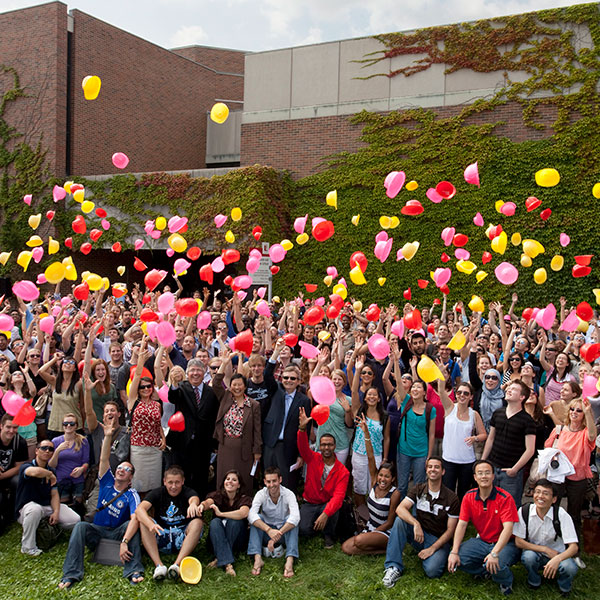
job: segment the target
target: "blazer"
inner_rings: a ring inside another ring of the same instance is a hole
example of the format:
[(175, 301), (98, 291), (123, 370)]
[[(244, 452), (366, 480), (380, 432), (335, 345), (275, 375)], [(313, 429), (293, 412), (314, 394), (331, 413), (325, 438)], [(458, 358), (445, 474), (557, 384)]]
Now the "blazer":
[(184, 381), (176, 388), (170, 387), (168, 394), (168, 401), (175, 405), (177, 411), (181, 411), (185, 421), (185, 429), (181, 432), (170, 431), (167, 437), (167, 444), (174, 450), (182, 452), (189, 446), (192, 441), (206, 449), (211, 449), (213, 444), (213, 434), (219, 406), (219, 402), (211, 386), (204, 383), (203, 388), (200, 407), (197, 406), (194, 388), (188, 381)]
[[(241, 440), (242, 444), (241, 451), (241, 456), (243, 460), (249, 460), (255, 454), (262, 454), (261, 415), (261, 408), (259, 402), (248, 397), (250, 403), (249, 407), (244, 406), (243, 411), (243, 426)], [(231, 393), (222, 386), (223, 374), (216, 374), (213, 380), (214, 391), (220, 403), (216, 420), (213, 437), (221, 445), (225, 442), (223, 419), (225, 415), (234, 403)]]

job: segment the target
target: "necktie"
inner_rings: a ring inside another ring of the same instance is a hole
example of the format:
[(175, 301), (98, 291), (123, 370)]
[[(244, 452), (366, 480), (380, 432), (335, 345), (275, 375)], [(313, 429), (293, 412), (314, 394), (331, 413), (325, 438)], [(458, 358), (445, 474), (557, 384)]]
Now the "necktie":
[(194, 387), (195, 396), (198, 409), (200, 408), (201, 400), (200, 390), (199, 387)]

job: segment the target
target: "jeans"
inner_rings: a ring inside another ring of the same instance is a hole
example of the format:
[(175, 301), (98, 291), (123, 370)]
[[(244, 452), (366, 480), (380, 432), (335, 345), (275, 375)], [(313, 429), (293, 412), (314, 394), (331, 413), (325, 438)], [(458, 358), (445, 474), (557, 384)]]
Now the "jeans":
[[(468, 490), (474, 487), (473, 473), (472, 468), (474, 463), (455, 463), (443, 460), (443, 464), (445, 472), (443, 476), (443, 484), (451, 490), (456, 492), (461, 501)], [(458, 483), (458, 490), (456, 491), (457, 485)]]
[(517, 509), (520, 509), (523, 492), (523, 468), (513, 477), (509, 477), (502, 468), (495, 467), (494, 470), (495, 478), (494, 485), (508, 492), (512, 496), (515, 501)]
[(409, 480), (411, 471), (412, 470), (414, 484), (426, 482), (425, 467), (426, 457), (411, 457), (398, 452), (397, 457), (397, 474), (398, 488), (403, 499), (406, 496), (408, 489)]
[[(65, 559), (63, 565), (63, 580), (79, 581), (83, 578), (84, 570), (84, 551), (86, 546), (94, 550), (101, 538), (121, 540), (124, 536), (130, 521), (126, 521), (116, 528), (97, 525), (93, 523), (83, 522), (78, 523), (72, 531)], [(123, 576), (129, 578), (135, 573), (143, 574), (144, 570), (141, 559), (140, 535), (138, 530), (129, 542), (128, 547), (133, 556), (123, 567)]]
[[(250, 528), (250, 534), (247, 554), (251, 556), (262, 553), (262, 545), (266, 546), (270, 539), (267, 533), (251, 525)], [(299, 558), (298, 547), (298, 528), (297, 526), (284, 534), (283, 540), (286, 550), (286, 557), (291, 556), (295, 558)]]
[[(539, 572), (546, 564), (550, 559), (545, 554), (530, 550), (523, 550), (521, 560), (527, 571), (529, 584), (536, 587), (542, 584), (542, 576)], [(561, 592), (570, 592), (573, 580), (578, 570), (576, 563), (572, 558), (568, 558), (560, 562), (557, 574), (557, 580), (559, 588)]]
[[(325, 508), (327, 504), (311, 504), (305, 501), (300, 507), (300, 518), (299, 531), (300, 535), (309, 537), (317, 534), (318, 532), (314, 530), (314, 524), (316, 520), (321, 514)], [(329, 517), (325, 526), (322, 531), (324, 535), (335, 538), (335, 531), (339, 515), (339, 511)]]
[[(484, 558), (493, 550), (495, 543), (488, 543), (479, 538), (471, 538), (461, 544), (459, 551), (460, 564), (460, 568), (470, 574), (482, 576), (487, 572), (486, 568), (483, 562)], [(504, 587), (512, 587), (513, 575), (510, 566), (516, 563), (519, 557), (519, 551), (513, 542), (509, 542), (501, 551), (498, 558), (499, 568), (495, 574), (491, 574), (492, 580)]]
[[(19, 512), (18, 522), (22, 525), (23, 529), (21, 546), (22, 544), (22, 550), (33, 550), (37, 548), (36, 535), (39, 524), (43, 517), (49, 517), (53, 512), (51, 505), (41, 505), (32, 501), (24, 505)], [(58, 523), (61, 527), (68, 530), (74, 528), (81, 520), (79, 515), (65, 504), (60, 504), (59, 510)]]
[[(402, 554), (405, 546), (408, 541), (418, 552), (431, 546), (436, 542), (438, 538), (428, 532), (424, 532), (424, 542), (420, 543), (415, 541), (413, 527), (398, 517), (396, 517), (394, 524), (391, 530), (386, 552), (385, 567), (396, 566), (402, 573), (404, 569)], [(441, 577), (445, 570), (450, 549), (449, 542), (436, 551), (429, 557), (423, 561), (422, 565), (426, 575), (431, 578)]]
[(217, 559), (217, 566), (220, 567), (235, 563), (234, 552), (240, 550), (244, 545), (247, 538), (247, 531), (248, 523), (246, 519), (237, 520), (215, 517), (210, 521), (209, 535), (212, 546)]

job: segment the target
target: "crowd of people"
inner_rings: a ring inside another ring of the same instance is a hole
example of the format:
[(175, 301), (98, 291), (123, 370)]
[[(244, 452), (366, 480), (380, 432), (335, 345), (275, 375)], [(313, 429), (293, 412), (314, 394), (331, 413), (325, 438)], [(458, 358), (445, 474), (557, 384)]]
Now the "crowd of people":
[[(403, 550), (408, 542), (416, 548), (428, 578), (461, 569), (476, 576), (490, 576), (508, 596), (512, 591), (512, 566), (522, 561), (530, 588), (539, 588), (543, 579), (556, 579), (561, 592), (568, 595), (578, 568), (585, 566), (578, 553), (583, 517), (599, 513), (595, 459), (600, 392), (589, 393), (590, 376), (600, 380), (600, 364), (585, 362), (581, 347), (599, 342), (599, 324), (593, 317), (576, 331), (560, 329), (568, 314), (565, 298), (560, 298), (560, 313), (548, 330), (516, 313), (516, 294), (506, 312), (501, 302), (492, 302), (485, 312), (471, 312), (460, 302), (448, 308), (446, 298), (430, 307), (389, 306), (374, 317), (348, 301), (334, 319), (303, 320), (312, 303), (300, 297), (291, 302), (269, 302), (269, 315), (256, 313), (256, 293), (247, 302), (215, 292), (193, 293), (213, 317), (208, 327), (174, 310), (164, 317), (173, 323), (176, 341), (165, 347), (147, 326), (161, 296), (172, 290), (142, 294), (138, 287), (119, 299), (99, 291), (82, 300), (61, 298), (58, 285), (55, 293), (28, 304), (19, 299), (4, 308), (15, 320), (13, 331), (0, 332), (0, 388), (31, 400), (37, 416), (29, 426), (16, 426), (10, 413), (2, 415), (0, 427), (0, 528), (5, 529), (15, 518), (22, 526), (21, 553), (39, 556), (36, 534), (41, 522), (71, 530), (60, 586), (65, 589), (83, 579), (85, 546), (96, 547), (102, 539), (117, 540), (125, 577), (135, 584), (143, 580), (142, 546), (154, 564), (153, 579), (179, 579), (181, 561), (193, 553), (207, 528), (206, 543), (216, 557), (211, 565), (235, 577), (235, 562), (243, 552), (252, 560), (252, 574), (259, 577), (266, 557), (285, 557), (283, 577), (293, 577), (301, 537), (322, 535), (326, 550), (340, 541), (345, 554), (386, 554), (383, 584), (392, 588), (404, 572)], [(329, 377), (336, 395), (325, 421), (310, 417), (319, 400), (311, 392), (312, 377)], [(374, 335), (386, 337), (390, 352), (375, 358), (367, 344)], [(248, 329), (252, 337), (252, 352), (241, 352), (233, 340)], [(39, 322), (46, 312), (56, 315), (53, 334), (42, 333)], [(432, 360), (440, 376), (423, 378), (424, 359)], [(479, 535), (464, 539), (470, 521)], [(400, 334), (394, 324), (410, 313)], [(167, 568), (165, 554), (176, 557)]]

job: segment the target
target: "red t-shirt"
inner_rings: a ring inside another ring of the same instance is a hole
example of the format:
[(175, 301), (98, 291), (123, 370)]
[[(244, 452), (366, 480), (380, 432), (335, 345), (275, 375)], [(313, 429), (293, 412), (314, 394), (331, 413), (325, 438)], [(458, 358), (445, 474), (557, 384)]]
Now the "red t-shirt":
[(515, 502), (511, 495), (501, 488), (494, 487), (489, 497), (484, 502), (480, 497), (479, 488), (475, 488), (467, 492), (462, 501), (459, 519), (467, 522), (472, 521), (481, 539), (488, 543), (496, 543), (503, 529), (503, 524), (507, 522), (517, 523), (519, 519)]

